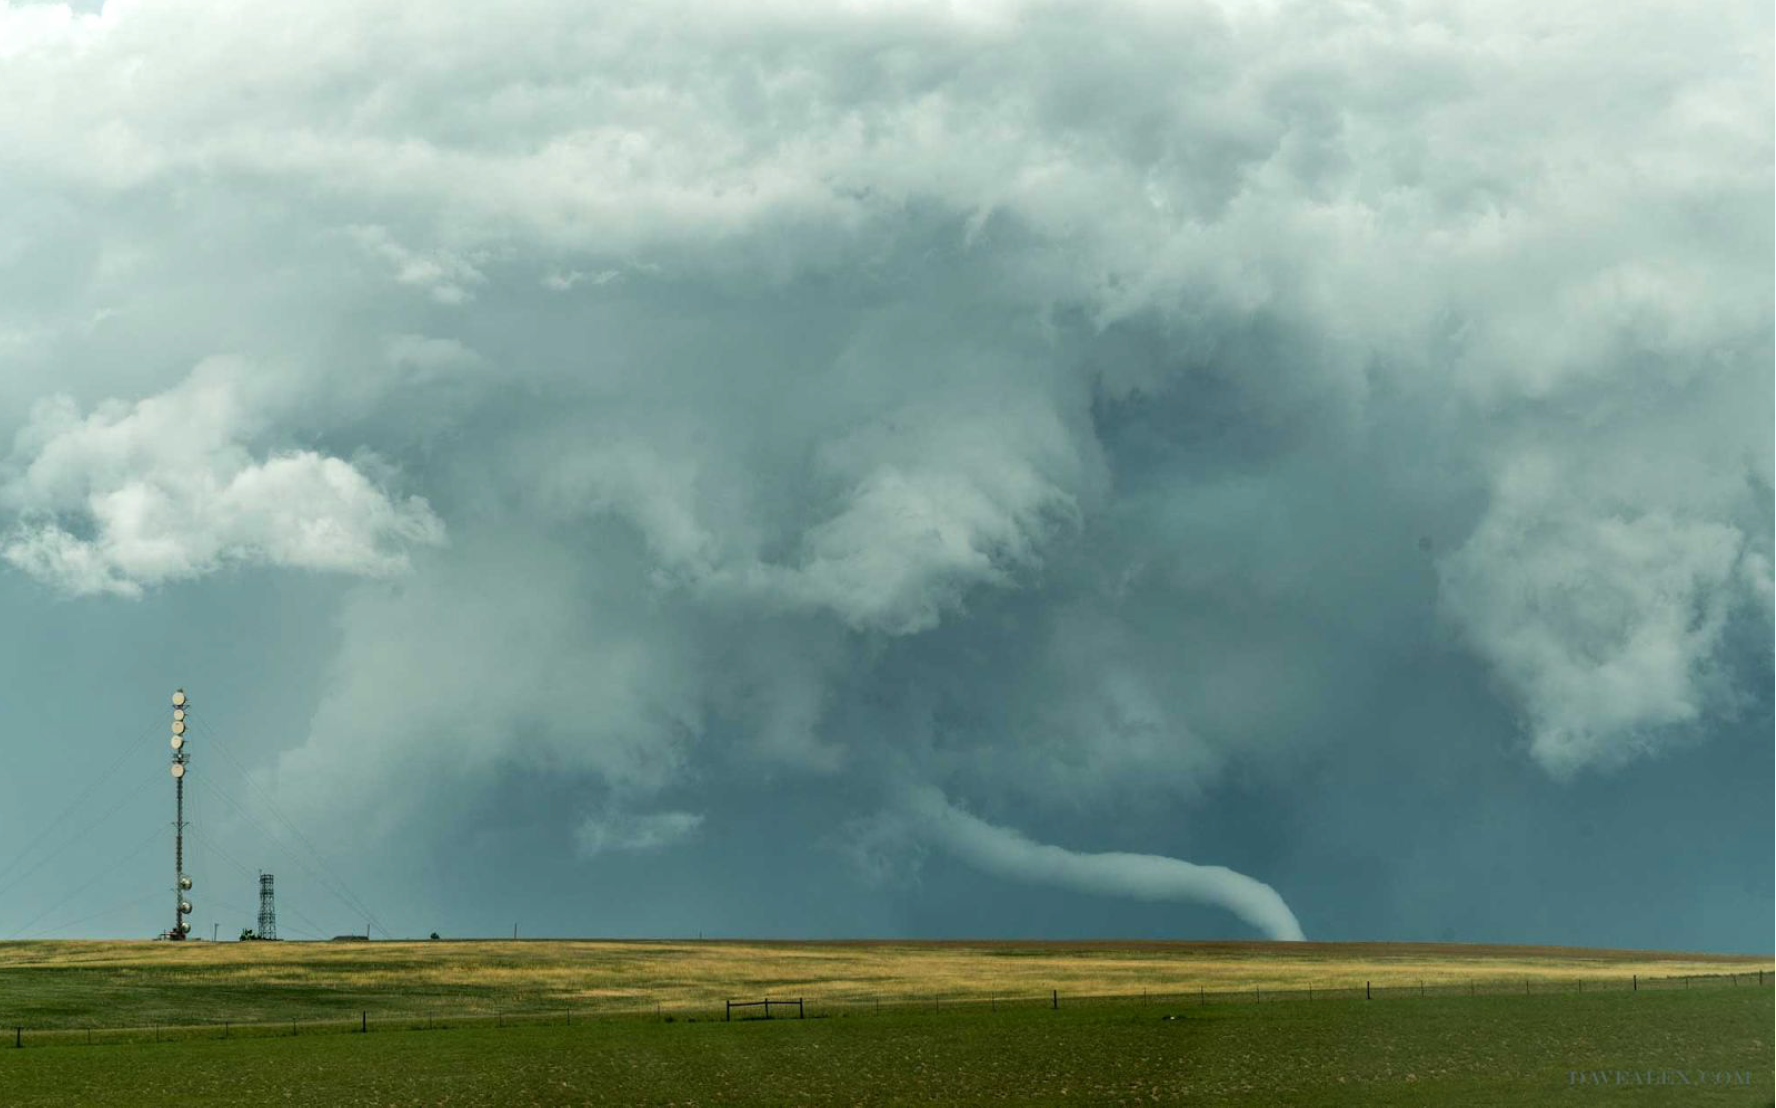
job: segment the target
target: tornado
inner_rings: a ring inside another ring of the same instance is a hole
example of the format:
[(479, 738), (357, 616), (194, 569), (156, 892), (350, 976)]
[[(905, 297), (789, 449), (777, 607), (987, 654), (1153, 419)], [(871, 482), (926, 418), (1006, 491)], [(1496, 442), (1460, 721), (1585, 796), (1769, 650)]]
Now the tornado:
[(1050, 886), (1091, 894), (1147, 900), (1206, 903), (1226, 909), (1274, 941), (1302, 941), (1306, 938), (1297, 918), (1280, 895), (1266, 883), (1222, 866), (1196, 864), (1167, 856), (1118, 852), (1084, 853), (1034, 841), (1012, 829), (996, 826), (956, 807), (934, 786), (912, 788), (907, 801), (918, 837), (979, 871), (1010, 880)]

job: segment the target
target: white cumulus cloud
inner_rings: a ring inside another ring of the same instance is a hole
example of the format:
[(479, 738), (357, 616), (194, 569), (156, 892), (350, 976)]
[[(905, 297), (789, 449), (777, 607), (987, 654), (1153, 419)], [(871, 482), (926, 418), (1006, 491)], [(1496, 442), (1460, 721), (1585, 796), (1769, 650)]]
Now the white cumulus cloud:
[(1756, 597), (1748, 537), (1729, 523), (1634, 503), (1586, 502), (1545, 459), (1527, 458), (1511, 467), (1474, 536), (1443, 564), (1444, 604), (1525, 708), (1534, 757), (1555, 775), (1566, 776), (1586, 766), (1615, 766), (1665, 745), (1712, 712), (1726, 707), (1720, 655), (1727, 618)]
[(264, 428), (244, 366), (211, 360), (174, 388), (131, 404), (112, 401), (83, 416), (66, 396), (42, 402), (18, 437), (0, 492), (0, 500), (18, 520), (0, 545), (0, 555), (13, 565), (70, 593), (139, 595), (145, 587), (206, 574), (228, 565), (264, 565), (382, 577), (408, 569), (410, 548), (442, 543), (444, 527), (422, 498), (392, 498), (352, 464), (311, 450), (287, 450), (256, 457), (246, 443)]

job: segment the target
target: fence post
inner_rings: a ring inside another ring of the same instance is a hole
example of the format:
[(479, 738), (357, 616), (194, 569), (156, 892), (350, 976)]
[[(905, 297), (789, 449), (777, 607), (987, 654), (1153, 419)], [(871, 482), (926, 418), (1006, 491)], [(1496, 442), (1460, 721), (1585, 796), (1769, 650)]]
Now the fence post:
[(805, 1019), (805, 1015), (804, 998), (798, 998), (797, 1002), (798, 1010), (798, 1019)]
[(771, 1001), (767, 997), (764, 1002), (764, 1012), (766, 1020), (771, 1018)]
[(231, 1037), (231, 1021), (225, 1020), (225, 1032), (224, 1037), (227, 1038)]
[(1425, 984), (1421, 979), (1421, 998), (1425, 997)]
[(1632, 977), (1632, 982), (1631, 991), (1636, 992), (1638, 991), (1638, 975), (1635, 973)]
[(1051, 990), (1051, 1009), (1058, 1010), (1058, 990)]
[(360, 1033), (367, 1033), (367, 1011), (361, 1009), (361, 1022)]
[(1372, 982), (1366, 980), (1365, 985), (1365, 1000), (1372, 1000)]
[(731, 1013), (732, 1003), (731, 999), (726, 1001), (726, 1005), (724, 1015), (724, 1021), (731, 1021)]
[(22, 1048), (22, 1026), (15, 1026), (15, 1048)]
[(1204, 986), (1199, 986), (1199, 1006), (1206, 1006), (1206, 990)]

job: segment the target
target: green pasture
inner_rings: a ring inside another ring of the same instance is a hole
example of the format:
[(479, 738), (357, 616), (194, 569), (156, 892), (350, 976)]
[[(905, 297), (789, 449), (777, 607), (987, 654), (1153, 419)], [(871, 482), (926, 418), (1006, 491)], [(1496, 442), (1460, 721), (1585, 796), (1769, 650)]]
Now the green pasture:
[(929, 1008), (845, 1009), (805, 1019), (737, 1020), (679, 1015), (470, 1020), (426, 1029), (425, 1020), (388, 1020), (361, 1034), (352, 1020), (296, 1027), (210, 1028), (93, 1042), (70, 1030), (0, 1044), (0, 1105), (257, 1105), (641, 1105), (1134, 1104), (1453, 1106), (1771, 1104), (1771, 989), (1715, 984), (1684, 990), (1228, 1003), (1119, 999), (1048, 1007), (970, 1003)]

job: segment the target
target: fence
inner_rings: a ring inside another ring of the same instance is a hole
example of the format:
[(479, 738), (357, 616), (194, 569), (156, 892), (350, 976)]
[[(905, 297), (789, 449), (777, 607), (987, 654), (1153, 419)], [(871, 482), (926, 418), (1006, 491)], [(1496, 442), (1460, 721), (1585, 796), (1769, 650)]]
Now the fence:
[(725, 1002), (724, 1021), (731, 1021), (734, 1009), (739, 1008), (743, 1009), (762, 1006), (765, 1020), (772, 1018), (771, 1008), (774, 1003), (781, 1008), (795, 1007), (798, 1019), (806, 1018), (803, 998), (798, 998), (793, 1000), (775, 1000), (767, 999), (756, 1001), (739, 1001), (729, 1000)]
[(1372, 981), (1317, 984), (1278, 989), (1260, 984), (1091, 994), (1064, 994), (1057, 989), (1005, 995), (853, 994), (787, 1000), (727, 1001), (717, 1010), (712, 1002), (667, 1006), (660, 1000), (633, 998), (600, 1007), (555, 1006), (462, 1014), (459, 997), (442, 998), (431, 1008), (388, 1009), (367, 1007), (273, 1019), (261, 1016), (193, 1021), (187, 1017), (129, 1026), (103, 1026), (67, 1021), (6, 1020), (0, 1027), (12, 1031), (10, 1047), (120, 1043), (353, 1033), (400, 1030), (416, 1031), (575, 1024), (641, 1018), (691, 1022), (731, 1019), (735, 1008), (794, 1006), (800, 1019), (965, 1010), (982, 1011), (1147, 1006), (1182, 1007), (1245, 1003), (1372, 1001), (1441, 997), (1540, 996), (1776, 986), (1776, 973), (1757, 971), (1746, 973), (1624, 978), (1498, 978), (1375, 985)]

